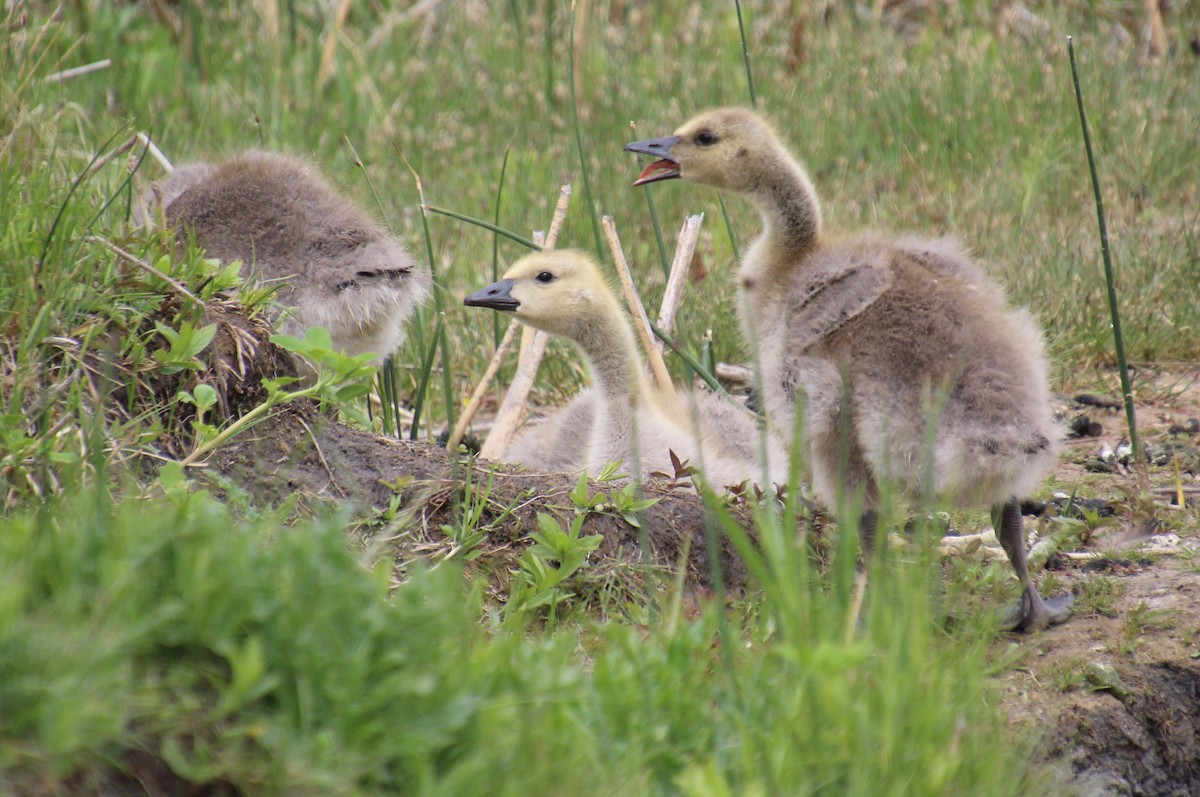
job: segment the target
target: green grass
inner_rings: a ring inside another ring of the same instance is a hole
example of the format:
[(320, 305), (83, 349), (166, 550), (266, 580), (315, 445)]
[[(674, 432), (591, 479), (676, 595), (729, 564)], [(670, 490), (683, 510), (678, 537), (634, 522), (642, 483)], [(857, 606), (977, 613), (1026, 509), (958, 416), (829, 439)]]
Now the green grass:
[[(571, 45), (566, 3), (440, 4), (432, 15), (410, 18), (394, 3), (353, 4), (329, 81), (317, 85), (326, 3), (282, 2), (279, 40), (264, 37), (257, 3), (227, 12), (184, 0), (178, 37), (141, 4), (75, 3), (53, 20), (39, 3), (0, 21), (0, 472), (6, 507), (0, 522), (0, 792), (89, 793), (133, 785), (147, 760), (164, 764), (180, 780), (252, 794), (657, 794), (1020, 795), (1049, 791), (1005, 738), (987, 661), (991, 602), (1012, 585), (1006, 568), (963, 564), (947, 578), (921, 545), (878, 565), (865, 596), (856, 591), (851, 534), (820, 542), (818, 564), (787, 513), (760, 510), (761, 555), (746, 552), (760, 590), (732, 605), (694, 598), (663, 582), (652, 595), (610, 591), (602, 613), (577, 602), (575, 574), (558, 584), (532, 552), (520, 565), (534, 591), (522, 611), (507, 612), (448, 561), (430, 570), (410, 563), (397, 587), (389, 558), (356, 560), (347, 550), (345, 515), (286, 525), (290, 504), (272, 511), (231, 498), (227, 507), (168, 472), (154, 485), (144, 471), (165, 452), (183, 456), (208, 433), (176, 394), (203, 373), (192, 348), (209, 323), (198, 305), (106, 245), (116, 244), (212, 303), (235, 277), (129, 226), (134, 197), (125, 156), (90, 174), (91, 161), (143, 129), (178, 163), (264, 145), (314, 157), (338, 186), (383, 217), (426, 260), (425, 220), (441, 299), (418, 315), (385, 383), (421, 411), (423, 438), (443, 427), (488, 360), (498, 331), (489, 317), (460, 308), (459, 298), (526, 250), (518, 242), (448, 216), (423, 217), (407, 159), (421, 178), (427, 202), (526, 236), (547, 226), (563, 180), (576, 184), (561, 244), (593, 249), (596, 213), (613, 214), (648, 302), (661, 295), (663, 254), (651, 215), (669, 240), (687, 214), (703, 211), (708, 222), (698, 250), (710, 274), (692, 286), (675, 330), (687, 350), (698, 353), (709, 328), (716, 359), (744, 361), (732, 262), (758, 228), (752, 209), (730, 197), (727, 232), (718, 195), (671, 183), (639, 196), (624, 142), (666, 133), (703, 106), (749, 102), (740, 24), (732, 2), (695, 13), (689, 3), (589, 5), (585, 37)], [(1065, 34), (1076, 34), (1112, 238), (1131, 360), (1195, 360), (1200, 354), (1194, 116), (1200, 91), (1183, 37), (1196, 11), (1170, 18), (1175, 53), (1147, 67), (1110, 36), (1111, 2), (1076, 18), (1038, 6), (1052, 32), (1021, 47), (993, 39), (983, 9), (965, 2), (950, 21), (909, 35), (841, 12), (808, 25), (808, 62), (787, 70), (792, 22), (770, 3), (741, 7), (757, 98), (810, 167), (833, 236), (868, 228), (959, 235), (1046, 328), (1060, 384), (1087, 379), (1113, 363), (1086, 173), (1066, 68)], [(572, 394), (585, 376), (572, 348), (554, 341), (535, 398), (552, 403)], [(480, 486), (445, 534), (466, 551), (479, 542)], [(46, 74), (109, 57), (114, 67), (60, 83), (43, 83)], [(1099, 576), (1084, 605), (1101, 612), (1115, 596)], [(714, 506), (711, 533), (738, 535)], [(573, 46), (581, 79), (575, 93), (566, 64)], [(964, 624), (941, 630), (950, 605)], [(159, 176), (147, 158), (136, 179)]]
[[(205, 492), (191, 492), (175, 471), (144, 496), (113, 504), (94, 491), (9, 517), (0, 526), (0, 788), (7, 793), (95, 793), (146, 758), (164, 761), (180, 779), (258, 794), (574, 794), (579, 793), (948, 795), (966, 793), (1028, 795), (1036, 785), (1012, 769), (1021, 750), (996, 747), (1000, 718), (988, 715), (982, 672), (983, 635), (952, 639), (934, 628), (926, 593), (907, 581), (923, 569), (880, 569), (860, 613), (842, 576), (826, 587), (803, 557), (786, 565), (797, 602), (750, 606), (733, 615), (711, 601), (689, 620), (677, 593), (668, 594), (648, 625), (579, 621), (543, 630), (538, 624), (485, 622), (480, 590), (467, 590), (454, 566), (414, 570), (406, 583), (391, 590), (389, 559), (372, 567), (347, 553), (341, 515), (286, 529), (268, 517), (241, 523)], [(853, 578), (853, 564), (832, 569)]]

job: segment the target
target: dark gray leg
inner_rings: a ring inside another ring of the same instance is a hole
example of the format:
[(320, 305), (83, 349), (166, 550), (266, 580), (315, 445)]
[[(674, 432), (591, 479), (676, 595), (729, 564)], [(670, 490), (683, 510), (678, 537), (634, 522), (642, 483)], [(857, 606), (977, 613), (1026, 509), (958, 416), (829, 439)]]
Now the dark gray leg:
[(1073, 596), (1070, 592), (1045, 601), (1039, 594), (1029, 573), (1023, 531), (1023, 523), (1018, 499), (1014, 497), (1004, 504), (993, 506), (991, 512), (994, 526), (1001, 544), (1009, 558), (1023, 588), (1019, 602), (1008, 610), (1002, 623), (1005, 630), (1034, 631), (1043, 629), (1050, 625), (1064, 622), (1070, 617), (1073, 607)]
[(878, 518), (876, 510), (866, 510), (860, 515), (859, 526), (859, 534), (862, 547), (863, 557), (864, 561), (868, 560), (874, 552)]

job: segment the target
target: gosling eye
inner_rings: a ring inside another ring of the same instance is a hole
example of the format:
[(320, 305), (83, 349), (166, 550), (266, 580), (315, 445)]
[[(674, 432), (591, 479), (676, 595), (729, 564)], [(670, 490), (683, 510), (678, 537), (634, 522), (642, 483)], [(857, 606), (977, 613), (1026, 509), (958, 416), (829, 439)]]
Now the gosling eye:
[(555, 278), (554, 274), (548, 271), (543, 271), (538, 273), (535, 278), (537, 282), (544, 284), (550, 284)]
[(698, 134), (695, 139), (696, 143), (702, 146), (709, 146), (717, 142), (717, 136), (710, 131), (706, 130)]

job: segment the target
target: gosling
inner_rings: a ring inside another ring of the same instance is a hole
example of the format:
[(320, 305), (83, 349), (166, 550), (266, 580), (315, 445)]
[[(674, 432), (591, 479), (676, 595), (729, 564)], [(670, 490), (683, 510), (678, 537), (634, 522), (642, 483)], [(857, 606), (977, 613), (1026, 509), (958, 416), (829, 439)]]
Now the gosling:
[[(953, 240), (869, 235), (834, 243), (822, 237), (820, 205), (807, 174), (764, 120), (747, 109), (725, 108), (703, 112), (669, 136), (630, 143), (626, 150), (655, 156), (633, 185), (677, 178), (744, 195), (762, 214), (763, 231), (746, 253), (740, 271), (745, 331), (761, 350), (764, 397), (769, 419), (790, 440), (798, 396), (803, 399), (805, 440), (816, 494), (832, 503), (842, 494), (862, 495), (860, 530), (866, 550), (872, 547), (882, 480), (895, 484), (912, 498), (933, 492), (943, 500), (963, 506), (989, 505), (997, 533), (1023, 588), (1020, 604), (1010, 611), (1005, 626), (1034, 631), (1069, 619), (1072, 595), (1043, 600), (1028, 571), (1019, 498), (1035, 488), (1055, 462), (1059, 432), (1052, 417), (1041, 332), (1026, 311), (1008, 308), (1002, 290), (982, 274)], [(932, 416), (937, 428), (926, 429)]]
[[(501, 280), (466, 297), (464, 304), (509, 312), (525, 324), (573, 340), (587, 360), (594, 385), (544, 425), (543, 438), (523, 443), (524, 456), (533, 458), (533, 465), (551, 462), (559, 470), (585, 470), (596, 475), (610, 462), (622, 461), (636, 480), (657, 472), (673, 474), (670, 452), (702, 471), (708, 483), (721, 488), (755, 479), (758, 471), (753, 457), (738, 456), (738, 448), (757, 436), (756, 424), (749, 412), (702, 392), (694, 397), (652, 387), (626, 317), (594, 261), (580, 251), (554, 250), (529, 255), (516, 262)], [(777, 451), (773, 460), (778, 469), (785, 457)]]
[(379, 365), (403, 343), (405, 322), (428, 297), (431, 282), (428, 272), (416, 266), (408, 252), (362, 209), (333, 190), (313, 165), (299, 159), (265, 151), (251, 151), (220, 164), (199, 163), (180, 166), (170, 176), (152, 186), (152, 196), (182, 246), (192, 240), (210, 256), (226, 262), (242, 260), (254, 279), (277, 284), (276, 301), (287, 310), (275, 319), (284, 333), (303, 337), (309, 328), (319, 326), (328, 329), (334, 348), (351, 356), (370, 352)]

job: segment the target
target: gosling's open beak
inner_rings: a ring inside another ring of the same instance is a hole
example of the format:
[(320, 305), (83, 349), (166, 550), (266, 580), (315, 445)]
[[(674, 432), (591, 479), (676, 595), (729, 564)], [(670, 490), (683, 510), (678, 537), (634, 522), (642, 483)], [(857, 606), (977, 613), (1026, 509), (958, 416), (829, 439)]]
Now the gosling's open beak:
[(672, 148), (679, 140), (679, 136), (668, 136), (630, 143), (625, 146), (626, 151), (650, 155), (659, 158), (643, 170), (633, 185), (638, 186), (657, 181), (678, 178), (680, 177), (680, 168), (678, 162), (671, 158), (669, 153)]
[(463, 305), (489, 308), (500, 311), (514, 311), (520, 306), (520, 302), (511, 296), (511, 291), (515, 284), (513, 279), (503, 279), (465, 297)]

